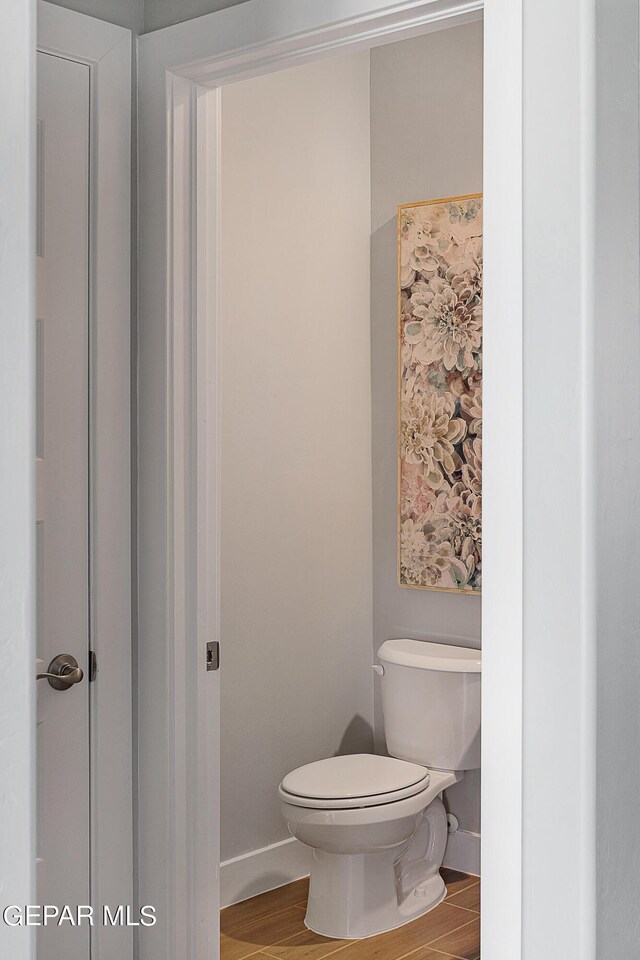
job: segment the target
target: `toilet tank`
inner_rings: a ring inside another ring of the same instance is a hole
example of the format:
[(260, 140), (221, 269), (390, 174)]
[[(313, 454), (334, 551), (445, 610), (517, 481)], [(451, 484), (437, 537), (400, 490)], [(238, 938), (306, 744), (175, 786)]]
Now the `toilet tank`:
[(383, 668), (381, 679), (382, 704), (387, 748), (390, 756), (442, 770), (459, 771), (480, 767), (481, 671), (481, 651), (461, 646), (408, 639), (392, 639), (384, 642), (377, 653)]

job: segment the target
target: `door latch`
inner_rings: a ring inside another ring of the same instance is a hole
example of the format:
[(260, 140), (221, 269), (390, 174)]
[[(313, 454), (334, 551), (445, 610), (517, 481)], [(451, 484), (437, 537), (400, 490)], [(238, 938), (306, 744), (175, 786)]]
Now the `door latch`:
[(220, 663), (220, 645), (218, 641), (211, 641), (206, 643), (206, 671), (215, 671), (219, 669)]

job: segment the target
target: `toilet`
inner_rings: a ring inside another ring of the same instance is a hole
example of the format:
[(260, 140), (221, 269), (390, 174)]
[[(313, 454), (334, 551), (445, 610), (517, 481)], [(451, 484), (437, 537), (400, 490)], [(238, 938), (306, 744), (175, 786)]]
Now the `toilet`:
[(464, 771), (480, 767), (481, 654), (478, 650), (436, 642), (396, 639), (382, 643), (374, 670), (380, 676), (385, 735), (389, 757), (366, 754), (333, 757), (310, 763), (287, 774), (278, 788), (282, 811), (291, 835), (313, 849), (306, 927), (330, 938), (357, 939), (373, 936), (403, 925), (436, 907), (447, 894), (440, 871), (447, 843), (447, 817), (441, 797), (444, 790), (463, 778)]

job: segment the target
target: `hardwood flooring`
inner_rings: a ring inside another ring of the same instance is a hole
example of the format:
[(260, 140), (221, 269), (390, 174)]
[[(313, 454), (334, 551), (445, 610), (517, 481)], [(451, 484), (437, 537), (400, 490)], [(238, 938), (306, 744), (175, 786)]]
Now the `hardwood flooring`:
[(442, 871), (448, 891), (445, 901), (426, 915), (393, 931), (363, 940), (335, 940), (312, 933), (304, 926), (308, 881), (304, 879), (226, 908), (221, 913), (221, 960), (314, 960), (389, 960), (477, 960), (480, 956), (480, 883), (478, 878), (446, 869)]

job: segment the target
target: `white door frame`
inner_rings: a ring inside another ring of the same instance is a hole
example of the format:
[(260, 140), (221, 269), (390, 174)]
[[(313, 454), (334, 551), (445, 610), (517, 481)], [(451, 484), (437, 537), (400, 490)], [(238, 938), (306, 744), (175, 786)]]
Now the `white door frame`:
[[(0, 889), (16, 904), (35, 902), (35, 685), (34, 681), (35, 637), (35, 180), (35, 2), (8, 0), (0, 6), (0, 88), (3, 135), (0, 139), (0, 218), (3, 241), (0, 257), (0, 444), (3, 465), (0, 475), (0, 704)], [(34, 928), (10, 928), (0, 922), (0, 955), (21, 960), (30, 960), (35, 950)]]
[[(219, 638), (218, 575), (219, 540), (217, 310), (220, 85), (227, 82), (477, 18), (485, 7), (485, 426), (483, 622), (482, 953), (485, 960), (515, 960), (546, 955), (595, 958), (594, 712), (593, 489), (595, 437), (587, 428), (593, 413), (593, 332), (592, 281), (594, 185), (593, 160), (593, 0), (322, 0), (251, 0), (243, 4), (142, 37), (139, 43), (140, 406), (139, 617), (140, 887), (142, 902), (154, 903), (164, 921), (141, 938), (141, 960), (199, 960), (218, 956), (217, 896), (219, 844), (217, 674), (205, 672), (205, 643)], [(561, 207), (569, 269), (555, 270), (548, 232), (548, 197)], [(560, 850), (582, 881), (568, 886), (559, 870), (550, 869)], [(540, 483), (540, 461), (553, 453), (554, 485)], [(558, 557), (581, 577), (557, 576)], [(576, 461), (581, 466), (581, 484), (575, 485)]]
[[(94, 907), (133, 903), (133, 825), (131, 587), (130, 353), (131, 131), (131, 66), (132, 36), (129, 30), (39, 0), (37, 14), (37, 50), (88, 64), (90, 71), (89, 321), (90, 518), (90, 644), (97, 657), (97, 679), (90, 686), (91, 891)], [(93, 960), (133, 957), (132, 929), (107, 930), (99, 922), (91, 929)]]

